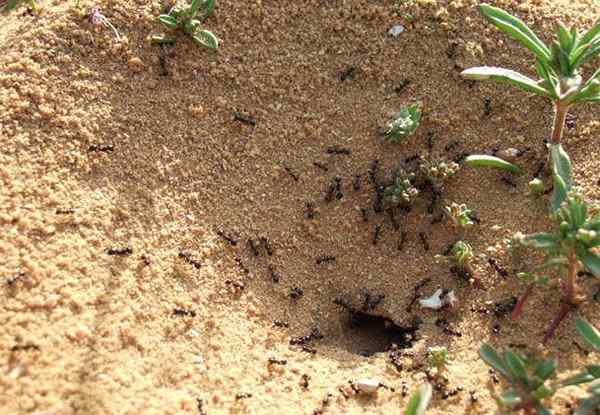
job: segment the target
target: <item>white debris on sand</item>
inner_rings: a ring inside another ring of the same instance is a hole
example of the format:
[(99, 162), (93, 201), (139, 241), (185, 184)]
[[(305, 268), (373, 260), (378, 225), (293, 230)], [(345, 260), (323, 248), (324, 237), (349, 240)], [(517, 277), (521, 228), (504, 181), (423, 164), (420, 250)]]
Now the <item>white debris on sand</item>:
[(405, 31), (405, 27), (402, 25), (398, 25), (400, 24), (392, 26), (389, 30), (388, 33), (388, 34), (393, 37), (397, 37)]
[(454, 306), (458, 300), (455, 295), (453, 290), (450, 291), (444, 290), (440, 288), (430, 297), (424, 299), (418, 300), (422, 307), (426, 308), (430, 308), (435, 310), (439, 310), (445, 306)]
[(362, 379), (357, 381), (353, 384), (357, 391), (364, 394), (369, 395), (375, 395), (377, 392), (380, 385), (380, 382), (374, 379)]

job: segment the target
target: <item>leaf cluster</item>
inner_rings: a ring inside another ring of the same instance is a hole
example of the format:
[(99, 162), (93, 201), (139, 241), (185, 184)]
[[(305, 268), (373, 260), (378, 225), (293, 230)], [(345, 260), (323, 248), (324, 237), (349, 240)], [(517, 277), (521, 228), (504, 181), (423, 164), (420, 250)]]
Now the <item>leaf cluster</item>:
[(457, 241), (453, 246), (451, 252), (456, 263), (459, 267), (464, 268), (468, 266), (471, 262), (473, 260), (474, 256), (473, 250), (470, 244), (464, 241)]
[(393, 183), (384, 189), (382, 199), (385, 205), (389, 207), (407, 206), (411, 204), (419, 194), (419, 190), (415, 187), (414, 183), (415, 175), (411, 173), (407, 173), (401, 170), (397, 172)]
[[(189, 5), (178, 4), (170, 10), (168, 14), (162, 14), (156, 19), (170, 30), (180, 30), (190, 36), (195, 44), (211, 49), (218, 49), (218, 41), (215, 35), (211, 32), (201, 28), (201, 22), (196, 18), (204, 19), (212, 14), (214, 10), (216, 0), (192, 0)], [(171, 43), (175, 43), (175, 37), (162, 35), (152, 36), (152, 42), (160, 44)]]
[(384, 139), (394, 142), (399, 142), (414, 133), (420, 124), (422, 113), (419, 104), (412, 104), (402, 108), (399, 112), (395, 114), (392, 120), (388, 124), (384, 133)]
[[(556, 376), (556, 370), (558, 362), (556, 358), (539, 359), (508, 350), (501, 354), (489, 345), (483, 344), (479, 351), (480, 356), (486, 363), (497, 371), (510, 384), (510, 388), (501, 394), (499, 403), (511, 410), (526, 409), (535, 409), (538, 415), (552, 413), (543, 405), (543, 400), (554, 395), (557, 390), (564, 387), (589, 383), (588, 391), (589, 395), (581, 401), (574, 415), (587, 415), (600, 406), (600, 365), (588, 365), (574, 376), (558, 382), (550, 383)], [(584, 319), (580, 318), (576, 322), (576, 328), (580, 335), (591, 347), (600, 353), (600, 332)]]
[(453, 202), (448, 206), (444, 207), (445, 212), (450, 219), (453, 223), (455, 225), (459, 227), (464, 228), (472, 226), (474, 223), (471, 216), (473, 211), (467, 207), (466, 204), (458, 204)]
[(556, 37), (549, 47), (520, 19), (499, 8), (484, 3), (479, 8), (487, 20), (535, 54), (535, 67), (539, 79), (535, 80), (517, 72), (502, 68), (485, 66), (467, 69), (461, 74), (466, 78), (476, 80), (487, 80), (510, 84), (528, 92), (531, 92), (558, 102), (569, 104), (578, 102), (595, 101), (600, 101), (600, 68), (588, 80), (584, 82), (580, 73), (580, 67), (600, 54), (600, 20), (590, 29), (584, 33), (578, 33), (575, 27), (568, 29), (563, 23), (559, 23), (556, 30)]

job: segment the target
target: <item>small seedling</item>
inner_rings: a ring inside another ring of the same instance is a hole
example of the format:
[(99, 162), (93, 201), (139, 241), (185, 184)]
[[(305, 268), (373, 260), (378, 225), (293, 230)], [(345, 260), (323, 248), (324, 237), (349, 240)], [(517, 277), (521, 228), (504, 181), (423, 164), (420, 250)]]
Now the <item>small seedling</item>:
[(405, 410), (404, 415), (424, 415), (429, 404), (431, 400), (432, 394), (432, 386), (428, 383), (424, 383), (426, 384), (421, 385), (417, 391), (413, 393), (411, 397), (407, 407)]
[[(160, 15), (157, 20), (169, 29), (174, 30), (180, 30), (190, 36), (195, 44), (211, 49), (218, 49), (218, 41), (214, 34), (207, 30), (201, 29), (201, 21), (195, 18), (200, 14), (201, 20), (207, 17), (213, 12), (216, 0), (192, 0), (190, 4), (179, 4), (172, 8), (169, 13)], [(162, 35), (156, 35), (152, 37), (152, 42), (158, 44), (171, 44), (175, 42), (176, 38), (172, 36)]]
[(498, 157), (486, 155), (470, 155), (465, 158), (465, 164), (469, 166), (478, 167), (490, 167), (506, 171), (512, 173), (517, 174), (521, 174), (522, 172), (521, 168), (517, 166)]
[(384, 133), (385, 139), (394, 142), (399, 142), (414, 133), (419, 126), (421, 119), (421, 110), (419, 104), (413, 104), (403, 108), (397, 113), (395, 114), (393, 118), (388, 124)]
[(562, 274), (561, 283), (563, 294), (563, 299), (560, 310), (546, 333), (544, 341), (550, 339), (562, 320), (583, 301), (584, 297), (581, 293), (577, 283), (577, 274), (583, 268), (596, 276), (600, 276), (600, 254), (598, 250), (600, 246), (600, 206), (592, 206), (586, 202), (578, 189), (574, 189), (567, 194), (559, 209), (553, 215), (555, 223), (555, 231), (538, 233), (519, 237), (521, 244), (546, 251), (546, 257), (544, 262), (529, 274), (523, 274), (537, 280), (530, 283), (513, 316), (518, 317), (522, 309), (524, 302), (536, 281), (544, 282), (548, 277), (538, 275), (538, 272), (556, 268), (558, 276)]
[(400, 171), (397, 174), (393, 184), (385, 188), (383, 192), (383, 201), (387, 207), (409, 206), (419, 194), (419, 190), (413, 185), (414, 174), (410, 174)]
[(90, 10), (89, 16), (89, 20), (92, 25), (97, 26), (103, 26), (110, 29), (114, 34), (118, 42), (121, 40), (120, 34), (115, 27), (102, 13), (100, 7), (96, 6)]
[(581, 66), (600, 55), (600, 19), (587, 33), (581, 34), (574, 27), (569, 30), (565, 25), (559, 22), (556, 32), (557, 40), (553, 41), (550, 47), (543, 43), (524, 22), (499, 8), (484, 4), (479, 7), (483, 15), (494, 25), (534, 53), (536, 60), (535, 68), (540, 79), (536, 81), (515, 71), (496, 67), (479, 67), (467, 69), (461, 73), (463, 77), (473, 80), (487, 80), (510, 84), (528, 92), (550, 99), (554, 105), (554, 121), (549, 145), (554, 183), (554, 193), (551, 205), (553, 212), (559, 208), (570, 186), (570, 161), (561, 144), (567, 114), (572, 105), (584, 102), (600, 102), (600, 69), (596, 70), (588, 80), (584, 82), (580, 72)]
[(498, 398), (498, 404), (510, 410), (523, 410), (527, 413), (550, 414), (549, 410), (543, 405), (543, 400), (552, 396), (556, 389), (545, 383), (555, 376), (557, 364), (557, 359), (546, 359), (542, 360), (519, 353), (507, 350), (501, 355), (490, 345), (484, 343), (479, 350), (480, 357), (500, 375), (506, 379), (511, 387)]
[(539, 195), (543, 194), (545, 191), (545, 186), (542, 180), (536, 177), (537, 178), (532, 179), (528, 184), (529, 189), (532, 194)]
[(455, 226), (462, 228), (466, 228), (471, 226), (475, 223), (472, 218), (472, 211), (464, 204), (459, 204), (452, 202), (450, 206), (443, 207), (446, 213)]
[(438, 346), (436, 347), (432, 347), (428, 349), (427, 354), (428, 362), (429, 366), (437, 370), (438, 375), (445, 370), (447, 365), (449, 361), (448, 351), (445, 346)]
[(457, 241), (453, 246), (451, 252), (453, 256), (454, 261), (456, 262), (457, 266), (472, 273), (472, 261), (474, 257), (473, 249), (469, 243), (462, 241)]
[(444, 181), (453, 176), (457, 173), (460, 167), (458, 163), (441, 159), (437, 159), (439, 160), (425, 161), (420, 165), (420, 169), (426, 180), (436, 188), (441, 188)]

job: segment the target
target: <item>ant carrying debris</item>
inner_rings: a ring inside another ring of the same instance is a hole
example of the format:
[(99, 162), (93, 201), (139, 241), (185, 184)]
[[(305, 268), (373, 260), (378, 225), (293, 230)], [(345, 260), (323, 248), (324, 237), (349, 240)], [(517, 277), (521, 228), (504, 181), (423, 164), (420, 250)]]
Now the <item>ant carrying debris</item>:
[(193, 259), (189, 253), (185, 251), (181, 251), (178, 253), (178, 257), (184, 259), (185, 261), (193, 266), (197, 269), (200, 269), (202, 265), (200, 261)]
[(134, 252), (133, 251), (131, 247), (126, 247), (122, 248), (111, 248), (107, 250), (107, 255), (116, 256), (126, 256), (130, 255)]
[(408, 305), (406, 309), (406, 311), (410, 313), (412, 310), (412, 308), (417, 301), (421, 294), (421, 289), (425, 286), (431, 282), (431, 278), (425, 278), (416, 284), (413, 289), (413, 294)]
[(248, 125), (255, 126), (257, 122), (256, 119), (248, 115), (238, 112), (234, 112), (233, 114), (234, 120), (244, 123)]
[(295, 337), (291, 338), (289, 344), (292, 345), (304, 345), (314, 340), (318, 340), (323, 339), (323, 335), (320, 331), (318, 327), (313, 327), (308, 335), (297, 337)]

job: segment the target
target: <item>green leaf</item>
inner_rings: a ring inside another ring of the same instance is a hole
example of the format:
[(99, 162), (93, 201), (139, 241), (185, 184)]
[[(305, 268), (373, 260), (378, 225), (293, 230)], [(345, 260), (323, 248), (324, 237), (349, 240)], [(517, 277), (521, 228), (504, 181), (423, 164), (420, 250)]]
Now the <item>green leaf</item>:
[(388, 124), (386, 130), (384, 133), (385, 139), (395, 142), (398, 142), (407, 137), (415, 133), (415, 132), (420, 125), (422, 114), (421, 109), (419, 104), (416, 103), (403, 107), (400, 111), (394, 115), (393, 119)]
[(595, 379), (594, 378), (590, 373), (586, 372), (582, 372), (563, 381), (561, 383), (562, 386), (574, 386), (590, 382)]
[(541, 232), (541, 233), (530, 234), (525, 236), (522, 240), (522, 242), (524, 245), (542, 249), (556, 247), (557, 239), (555, 235), (550, 233)]
[(408, 405), (405, 410), (404, 415), (424, 415), (428, 405), (431, 399), (432, 393), (432, 389), (431, 384), (425, 383), (412, 395)]
[(579, 317), (576, 321), (576, 327), (579, 333), (584, 339), (587, 343), (598, 351), (600, 351), (600, 333), (598, 330), (585, 320)]
[(515, 71), (497, 67), (482, 66), (484, 67), (476, 67), (465, 70), (460, 75), (467, 79), (483, 81), (488, 80), (501, 83), (508, 83), (528, 92), (531, 92), (541, 96), (552, 98), (553, 97), (553, 93), (547, 90), (536, 81)]
[(512, 390), (508, 390), (501, 395), (498, 400), (501, 405), (510, 407), (514, 407), (522, 403), (522, 399), (516, 391)]
[(536, 376), (544, 380), (548, 379), (550, 377), (555, 373), (558, 361), (554, 358), (552, 359), (547, 359), (540, 362), (537, 365), (534, 372), (534, 376)]
[(6, 4), (2, 7), (0, 5), (0, 10), (5, 11), (9, 11), (15, 8), (17, 5), (19, 1), (20, 0), (8, 0)]
[(553, 395), (555, 391), (551, 389), (544, 385), (542, 385), (537, 388), (533, 394), (534, 397), (538, 400), (542, 400)]
[(586, 370), (596, 379), (600, 379), (600, 365), (590, 365), (586, 367)]
[(592, 253), (588, 251), (583, 255), (578, 256), (588, 270), (593, 273), (595, 277), (600, 277), (600, 255)]
[(216, 4), (216, 0), (204, 0), (201, 7), (203, 10), (203, 17), (205, 18), (209, 16), (213, 13)]
[(465, 165), (476, 167), (491, 167), (517, 174), (521, 174), (522, 170), (521, 168), (500, 158), (492, 156), (484, 155), (471, 155), (465, 158)]
[(525, 367), (525, 363), (522, 358), (515, 353), (507, 349), (504, 354), (504, 360), (508, 369), (514, 378), (519, 379), (523, 383), (527, 385), (528, 383), (528, 379)]
[(537, 415), (552, 415), (552, 414), (543, 404), (539, 403), (536, 406)]
[(581, 401), (579, 406), (574, 413), (574, 415), (592, 415), (594, 410), (600, 406), (600, 395), (595, 395)]
[(551, 144), (550, 149), (551, 165), (554, 178), (554, 191), (552, 196), (551, 205), (552, 211), (558, 210), (563, 201), (566, 199), (568, 191), (571, 189), (571, 181), (572, 173), (571, 162), (569, 157), (560, 144)]
[(193, 18), (196, 16), (201, 5), (202, 0), (193, 0), (191, 1), (190, 10), (190, 17)]
[(596, 36), (600, 35), (600, 18), (590, 29), (581, 39), (579, 43), (584, 46), (595, 40)]
[(571, 34), (565, 25), (560, 21), (557, 27), (557, 36), (559, 39), (561, 48), (567, 53), (571, 51), (573, 44), (573, 40), (574, 40), (571, 36)]
[(493, 347), (487, 344), (483, 344), (479, 350), (479, 355), (485, 362), (496, 370), (502, 375), (509, 380), (513, 379), (510, 374), (509, 370), (502, 359)]
[(219, 44), (217, 39), (213, 33), (209, 31), (205, 30), (201, 30), (196, 33), (192, 38), (195, 43), (207, 48), (212, 49), (217, 49)]
[(176, 38), (174, 37), (162, 35), (153, 35), (151, 38), (151, 43), (154, 44), (173, 44), (176, 42)]
[(481, 4), (479, 9), (490, 22), (532, 51), (540, 59), (545, 62), (549, 62), (550, 58), (550, 52), (548, 48), (533, 32), (523, 21), (511, 15), (502, 9), (485, 4)]
[(169, 15), (163, 14), (158, 17), (157, 20), (161, 23), (168, 27), (168, 28), (173, 29), (177, 28), (178, 24), (177, 19)]

